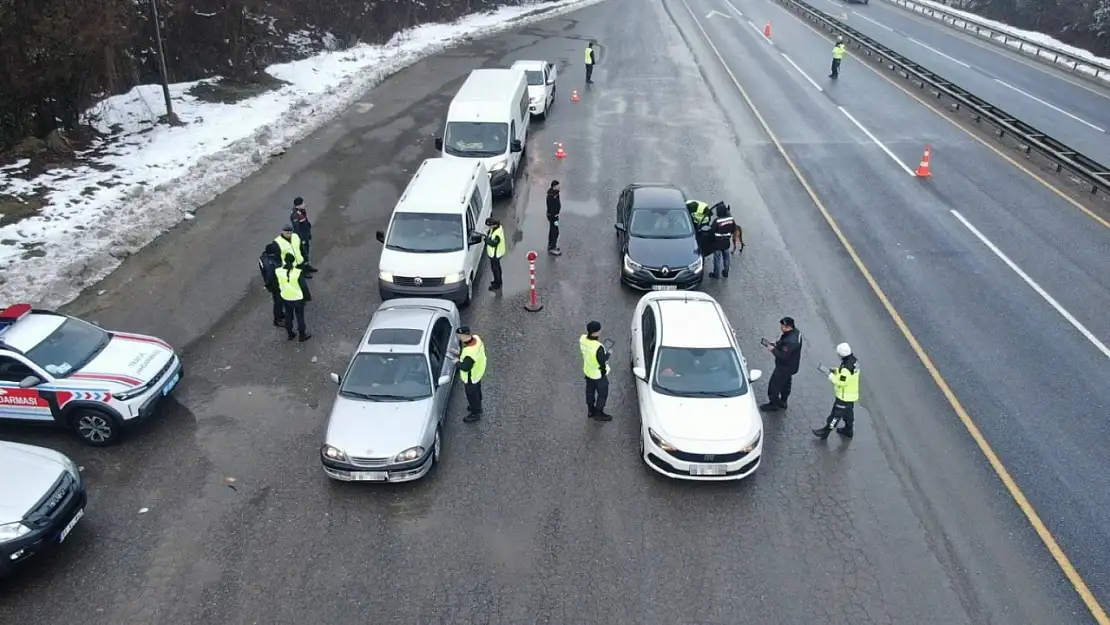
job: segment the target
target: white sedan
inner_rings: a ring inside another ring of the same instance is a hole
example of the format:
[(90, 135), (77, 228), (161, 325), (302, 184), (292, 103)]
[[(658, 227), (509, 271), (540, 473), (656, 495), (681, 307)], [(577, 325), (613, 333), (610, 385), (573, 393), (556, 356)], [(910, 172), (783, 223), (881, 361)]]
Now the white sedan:
[(748, 371), (746, 361), (737, 343), (734, 331), (717, 301), (710, 295), (700, 292), (651, 292), (642, 297), (635, 310), (631, 328), (631, 363), (636, 385), (641, 422), (640, 453), (647, 466), (662, 474), (677, 479), (717, 481), (742, 479), (753, 473), (760, 464), (763, 439), (763, 422), (750, 384), (762, 377), (759, 369)]
[(513, 63), (512, 68), (524, 71), (527, 78), (530, 114), (540, 119), (545, 119), (550, 108), (554, 102), (556, 91), (557, 67), (552, 63), (540, 60), (520, 60)]

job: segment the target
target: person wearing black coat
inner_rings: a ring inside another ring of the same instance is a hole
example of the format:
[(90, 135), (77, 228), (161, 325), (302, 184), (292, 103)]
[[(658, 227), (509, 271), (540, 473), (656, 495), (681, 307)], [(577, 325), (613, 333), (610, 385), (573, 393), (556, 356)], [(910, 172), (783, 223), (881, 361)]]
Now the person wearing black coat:
[(561, 251), (557, 246), (560, 230), (561, 199), (559, 181), (555, 180), (551, 182), (546, 197), (546, 215), (549, 222), (548, 243), (548, 253), (556, 256), (561, 255)]
[(294, 233), (297, 234), (301, 242), (301, 251), (304, 261), (301, 266), (303, 270), (309, 273), (316, 273), (318, 270), (310, 264), (310, 252), (312, 236), (312, 225), (307, 215), (307, 210), (303, 197), (296, 197), (293, 202), (293, 209), (290, 215), (290, 220)]
[(279, 246), (274, 242), (270, 242), (264, 249), (258, 260), (260, 270), (265, 288), (270, 292), (273, 306), (273, 325), (277, 327), (284, 327), (284, 306), (280, 294), (280, 290), (276, 274), (276, 270), (282, 265)]
[(796, 328), (793, 317), (786, 316), (780, 319), (780, 328), (782, 333), (779, 340), (766, 346), (775, 359), (775, 366), (768, 384), (768, 402), (760, 406), (760, 410), (769, 411), (783, 410), (787, 408), (787, 401), (792, 389), (792, 377), (799, 371), (801, 352), (803, 344), (802, 333)]

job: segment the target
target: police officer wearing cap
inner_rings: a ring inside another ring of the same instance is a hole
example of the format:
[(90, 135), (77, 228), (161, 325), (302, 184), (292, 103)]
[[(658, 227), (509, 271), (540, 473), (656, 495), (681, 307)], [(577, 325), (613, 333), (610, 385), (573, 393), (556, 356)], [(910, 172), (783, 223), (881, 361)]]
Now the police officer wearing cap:
[(588, 418), (604, 421), (609, 421), (613, 418), (604, 412), (609, 390), (609, 382), (607, 377), (609, 354), (598, 337), (602, 327), (599, 321), (590, 321), (586, 326), (586, 334), (582, 335), (579, 341), (581, 354), (583, 359), (583, 370), (585, 378), (585, 396), (588, 409)]
[(314, 273), (319, 271), (309, 263), (311, 256), (310, 252), (312, 237), (312, 225), (307, 214), (307, 209), (303, 197), (296, 197), (293, 202), (293, 209), (290, 215), (290, 221), (294, 233), (300, 240), (300, 248), (303, 261), (302, 268), (309, 273)]
[(486, 218), (485, 224), (490, 228), (485, 236), (486, 254), (489, 258), (492, 275), (492, 280), (488, 290), (495, 291), (502, 289), (502, 271), (501, 260), (506, 254), (507, 246), (504, 229), (499, 220), (492, 218)]
[(481, 384), (486, 368), (487, 361), (485, 347), (480, 337), (472, 332), (469, 326), (460, 326), (456, 332), (460, 347), (450, 349), (449, 354), (453, 357), (458, 359), (459, 376), (464, 385), (464, 390), (468, 405), (468, 413), (463, 422), (475, 422), (480, 420), (482, 413), (482, 393)]
[(854, 406), (859, 398), (859, 389), (860, 367), (848, 343), (841, 343), (836, 348), (836, 353), (841, 359), (840, 365), (828, 372), (828, 379), (833, 384), (835, 398), (833, 406), (824, 426), (813, 430), (814, 434), (822, 440), (826, 439), (838, 422), (842, 421), (844, 426), (836, 428), (837, 433), (848, 438), (853, 437), (854, 419)]
[(775, 411), (787, 408), (787, 401), (792, 389), (792, 377), (799, 372), (801, 352), (803, 341), (801, 332), (795, 327), (795, 323), (792, 317), (787, 316), (780, 319), (780, 325), (781, 335), (778, 341), (766, 345), (769, 352), (774, 356), (775, 366), (768, 384), (768, 402), (759, 407), (764, 411)]
[(295, 233), (292, 224), (286, 224), (282, 229), (281, 234), (274, 239), (273, 243), (277, 245), (279, 250), (279, 257), (284, 262), (288, 255), (292, 254), (294, 258), (293, 265), (298, 268), (302, 268), (305, 262), (303, 254), (302, 241), (299, 235)]

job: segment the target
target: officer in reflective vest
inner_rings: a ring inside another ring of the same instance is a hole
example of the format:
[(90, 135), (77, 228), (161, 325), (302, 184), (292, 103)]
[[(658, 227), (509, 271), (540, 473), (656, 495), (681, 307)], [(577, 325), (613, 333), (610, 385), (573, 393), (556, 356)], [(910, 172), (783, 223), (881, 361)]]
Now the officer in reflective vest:
[(854, 417), (854, 406), (859, 398), (859, 389), (860, 367), (848, 343), (841, 343), (835, 349), (842, 362), (836, 369), (829, 370), (828, 379), (833, 385), (835, 397), (834, 404), (826, 423), (824, 427), (812, 430), (814, 434), (823, 440), (827, 438), (839, 421), (843, 421), (843, 426), (836, 428), (837, 433), (850, 439), (853, 435)]
[(609, 382), (607, 376), (609, 355), (599, 338), (601, 327), (600, 321), (589, 321), (586, 327), (586, 333), (579, 338), (580, 351), (583, 359), (583, 371), (585, 379), (585, 396), (588, 409), (588, 418), (604, 421), (609, 421), (613, 418), (604, 412), (609, 390)]
[(592, 84), (592, 75), (595, 62), (595, 51), (593, 47), (594, 42), (590, 40), (585, 50), (585, 67), (586, 77), (585, 84)]
[(482, 411), (482, 395), (481, 382), (486, 371), (487, 359), (484, 344), (478, 335), (472, 333), (468, 326), (460, 326), (456, 332), (459, 342), (459, 348), (452, 348), (449, 352), (452, 357), (457, 357), (459, 374), (460, 378), (464, 385), (464, 390), (468, 405), (468, 415), (462, 419), (466, 422), (475, 422), (481, 419)]
[(710, 220), (710, 205), (704, 202), (693, 200), (689, 200), (686, 204), (687, 209), (691, 214), (696, 228), (700, 228), (709, 224)]
[(499, 221), (493, 218), (488, 218), (485, 223), (490, 228), (485, 238), (486, 254), (489, 258), (492, 275), (492, 281), (489, 287), (490, 292), (502, 289), (502, 271), (501, 260), (505, 255), (507, 249), (504, 230)]
[(831, 72), (829, 77), (834, 79), (838, 78), (840, 66), (845, 52), (845, 45), (842, 38), (839, 38), (832, 51), (832, 59)]
[(279, 246), (282, 260), (289, 254), (294, 255), (294, 266), (300, 268), (304, 263), (304, 258), (302, 252), (302, 242), (299, 236), (294, 233), (293, 225), (287, 224), (282, 229), (282, 233), (272, 241)]
[[(289, 340), (299, 337), (299, 342), (304, 342), (310, 339), (311, 335), (307, 333), (305, 319), (305, 305), (311, 298), (303, 270), (295, 264), (296, 260), (293, 253), (286, 253), (284, 257), (285, 262), (283, 266), (275, 271), (280, 294), (284, 308), (284, 325)], [(297, 333), (294, 335), (293, 326), (294, 317), (297, 324)]]

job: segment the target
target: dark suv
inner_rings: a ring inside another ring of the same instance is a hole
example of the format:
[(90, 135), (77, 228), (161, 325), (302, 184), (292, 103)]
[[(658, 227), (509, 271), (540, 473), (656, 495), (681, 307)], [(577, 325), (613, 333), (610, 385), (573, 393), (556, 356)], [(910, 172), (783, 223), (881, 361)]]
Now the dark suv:
[(690, 214), (685, 205), (687, 199), (682, 190), (672, 185), (660, 184), (631, 184), (622, 191), (617, 204), (616, 229), (619, 242), (622, 284), (641, 290), (688, 290), (697, 288), (703, 281), (703, 260), (698, 250), (696, 231)]

